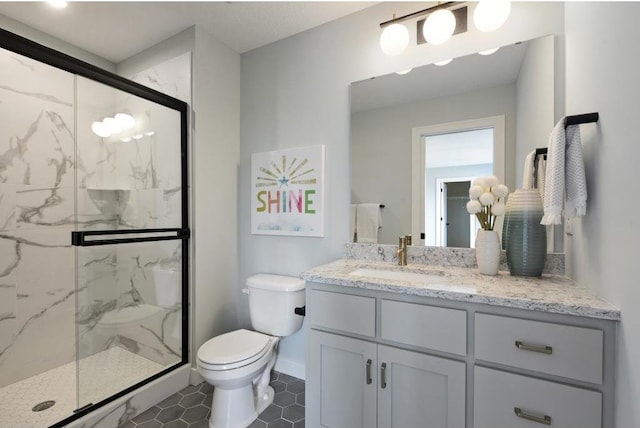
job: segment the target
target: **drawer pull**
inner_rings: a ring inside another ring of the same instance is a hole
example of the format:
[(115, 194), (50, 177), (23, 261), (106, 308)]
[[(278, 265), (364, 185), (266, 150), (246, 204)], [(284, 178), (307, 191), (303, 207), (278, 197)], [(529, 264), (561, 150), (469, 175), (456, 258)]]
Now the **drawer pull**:
[(387, 385), (386, 380), (386, 363), (382, 363), (381, 366), (381, 388), (384, 389), (385, 389)]
[(520, 418), (535, 422), (546, 425), (551, 425), (551, 417), (546, 415), (542, 417), (531, 415), (522, 411), (519, 407), (514, 407), (514, 411), (517, 417)]
[(520, 341), (515, 341), (515, 346), (519, 349), (524, 350), (541, 353), (551, 355), (554, 349), (550, 346), (538, 346), (534, 345), (526, 344)]
[(366, 384), (372, 384), (371, 371), (372, 360), (370, 359), (368, 359), (366, 363)]

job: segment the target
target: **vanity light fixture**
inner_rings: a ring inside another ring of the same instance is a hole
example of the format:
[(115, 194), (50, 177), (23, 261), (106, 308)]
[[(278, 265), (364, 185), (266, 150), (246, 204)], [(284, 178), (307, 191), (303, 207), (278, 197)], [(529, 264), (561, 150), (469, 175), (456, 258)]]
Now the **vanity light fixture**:
[(398, 55), (404, 51), (408, 45), (409, 41), (409, 31), (403, 24), (395, 23), (384, 28), (380, 38), (380, 47), (384, 53), (391, 56)]
[(452, 36), (456, 27), (456, 20), (454, 15), (449, 9), (441, 9), (434, 12), (428, 16), (423, 26), (423, 36), (427, 42), (433, 45), (439, 45), (449, 40)]
[(100, 122), (93, 122), (91, 126), (92, 132), (99, 137), (106, 138), (120, 133), (124, 130), (130, 129), (135, 126), (135, 120), (131, 115), (124, 113), (118, 113), (113, 117), (106, 117)]
[(116, 119), (112, 117), (106, 117), (102, 122), (104, 125), (109, 131), (111, 135), (113, 135), (118, 134), (122, 132), (122, 128)]
[(97, 122), (93, 122), (91, 126), (92, 132), (96, 135), (100, 137), (105, 138), (110, 137), (111, 133), (107, 127), (105, 126), (103, 122), (99, 122), (95, 121)]
[(130, 115), (125, 113), (117, 113), (114, 117), (114, 118), (118, 124), (119, 124), (122, 129), (130, 129), (134, 127), (136, 122), (134, 118)]
[[(432, 45), (440, 45), (450, 39), (452, 35), (467, 31), (467, 6), (471, 4), (470, 2), (449, 1), (412, 13), (396, 18), (380, 23), (380, 26), (383, 30), (380, 39), (380, 45), (383, 52), (388, 55), (399, 55), (407, 48), (409, 41), (409, 32), (406, 26), (400, 23), (405, 21), (422, 17), (426, 15), (427, 19), (419, 20), (417, 24), (417, 44), (427, 42)], [(474, 16), (475, 26), (482, 32), (494, 31), (504, 24), (508, 18), (511, 8), (510, 0), (481, 0), (475, 5)]]
[(487, 56), (493, 54), (499, 50), (499, 47), (494, 48), (478, 52), (481, 55)]
[(508, 0), (483, 0), (478, 3), (475, 9), (473, 17), (474, 23), (477, 29), (483, 32), (489, 32), (497, 30), (499, 28), (505, 23), (509, 16), (511, 9), (511, 2)]

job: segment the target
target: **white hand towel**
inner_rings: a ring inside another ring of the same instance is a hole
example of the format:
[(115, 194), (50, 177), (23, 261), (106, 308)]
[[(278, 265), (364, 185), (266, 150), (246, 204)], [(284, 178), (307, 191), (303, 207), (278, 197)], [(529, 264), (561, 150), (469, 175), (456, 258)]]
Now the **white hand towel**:
[(566, 213), (567, 218), (585, 215), (586, 211), (587, 190), (579, 126), (568, 126), (565, 132), (565, 117), (557, 123), (550, 135), (547, 157), (544, 200), (544, 215), (540, 224), (546, 225), (562, 223), (562, 213), (563, 197), (566, 190)]
[(530, 189), (534, 187), (533, 183), (534, 177), (534, 170), (535, 150), (526, 156), (524, 163), (523, 179), (522, 184), (522, 189)]
[(360, 243), (378, 243), (378, 231), (382, 224), (382, 220), (380, 204), (368, 203), (363, 204), (358, 204), (356, 217), (357, 217), (356, 225), (357, 241)]
[(544, 206), (545, 194), (545, 186), (546, 170), (546, 166), (547, 162), (546, 157), (541, 155), (538, 160), (536, 186), (540, 192), (542, 201)]
[(541, 198), (544, 204), (545, 185), (546, 163), (546, 156), (541, 154), (536, 157), (536, 151), (534, 150), (526, 156), (524, 163), (523, 180), (522, 189), (528, 189), (537, 188), (541, 194)]
[(351, 204), (350, 207), (350, 224), (349, 239), (353, 242), (357, 242), (356, 239), (355, 232), (356, 234), (357, 209), (357, 205), (355, 204)]

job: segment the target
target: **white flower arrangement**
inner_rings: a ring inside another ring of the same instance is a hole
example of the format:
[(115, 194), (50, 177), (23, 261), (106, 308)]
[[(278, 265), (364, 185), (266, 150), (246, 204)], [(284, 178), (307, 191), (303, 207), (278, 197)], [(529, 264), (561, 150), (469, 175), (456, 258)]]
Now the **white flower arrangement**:
[(470, 201), (466, 204), (467, 211), (471, 214), (476, 216), (483, 230), (493, 230), (494, 228), (497, 216), (505, 214), (505, 199), (509, 192), (508, 187), (503, 184), (499, 184), (498, 178), (494, 176), (490, 176), (477, 179), (473, 181), (469, 190), (469, 195)]

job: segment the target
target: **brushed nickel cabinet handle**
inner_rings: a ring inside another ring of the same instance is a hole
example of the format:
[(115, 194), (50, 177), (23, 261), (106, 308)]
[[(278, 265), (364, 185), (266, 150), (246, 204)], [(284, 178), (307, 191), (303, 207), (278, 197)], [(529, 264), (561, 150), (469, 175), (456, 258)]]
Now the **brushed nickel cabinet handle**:
[(551, 417), (546, 415), (544, 415), (541, 417), (532, 415), (524, 412), (519, 408), (518, 407), (514, 407), (514, 411), (517, 417), (520, 418), (539, 423), (541, 424), (550, 426), (551, 424)]
[(527, 344), (520, 341), (515, 341), (515, 346), (519, 349), (551, 355), (554, 349), (550, 346), (539, 346)]
[(368, 359), (366, 363), (366, 384), (372, 384), (371, 371), (372, 360), (370, 359)]
[(382, 389), (386, 388), (387, 385), (386, 380), (386, 363), (382, 363), (381, 366), (381, 387)]

